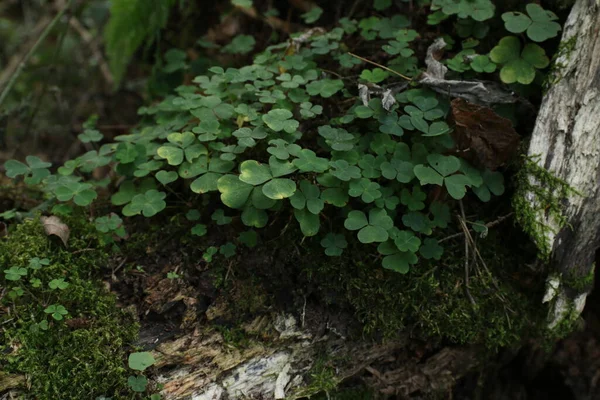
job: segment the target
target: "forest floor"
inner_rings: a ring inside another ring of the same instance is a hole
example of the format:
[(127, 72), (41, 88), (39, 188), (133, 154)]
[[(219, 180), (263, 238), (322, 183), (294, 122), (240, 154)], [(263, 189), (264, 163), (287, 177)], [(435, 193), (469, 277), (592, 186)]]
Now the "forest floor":
[[(242, 345), (246, 338), (238, 328), (241, 323), (274, 309), (295, 313), (303, 309), (310, 310), (304, 321), (309, 328), (317, 331), (339, 326), (360, 337), (367, 319), (357, 320), (357, 305), (349, 302), (346, 292), (315, 286), (318, 277), (311, 276), (298, 258), (310, 258), (310, 250), (283, 243), (275, 236), (258, 250), (248, 250), (240, 257), (214, 265), (202, 261), (202, 255), (186, 232), (190, 230), (175, 219), (160, 225), (139, 219), (129, 227), (129, 237), (122, 245), (123, 252), (111, 255), (100, 274), (105, 285), (116, 295), (119, 307), (132, 310), (140, 324), (142, 335), (135, 344), (150, 350), (156, 343), (183, 334), (198, 322), (221, 326), (222, 334), (234, 345)], [(148, 101), (145, 89), (134, 82), (148, 75), (149, 66), (131, 66), (128, 77), (133, 83), (114, 92), (109, 89), (102, 68), (103, 59), (92, 69), (86, 64), (95, 47), (80, 40), (77, 44), (67, 43), (69, 61), (47, 63), (22, 91), (32, 90), (34, 102), (25, 101), (9, 113), (0, 115), (0, 165), (9, 159), (34, 155), (58, 165), (89, 148), (76, 140), (90, 114), (98, 114), (101, 122), (98, 128), (110, 138), (125, 133), (138, 122), (137, 109)], [(596, 291), (589, 296), (579, 329), (560, 341), (546, 354), (533, 342), (516, 351), (502, 350), (492, 365), (483, 372), (467, 375), (451, 391), (439, 396), (448, 399), (539, 400), (557, 397), (564, 400), (594, 399), (600, 394), (600, 293)], [(23, 191), (17, 196), (7, 189), (0, 197), (0, 213), (13, 208), (30, 210), (40, 202)], [(373, 379), (372, 372), (364, 371), (342, 385), (341, 393), (356, 395), (365, 382)], [(218, 13), (213, 10), (207, 17), (207, 26), (213, 26), (213, 35), (240, 29), (237, 21), (217, 22)], [(259, 30), (260, 22), (255, 21), (244, 25), (248, 31)], [(0, 186), (6, 189), (9, 183), (2, 175)], [(331, 271), (322, 270), (320, 278), (326, 279)], [(354, 398), (371, 398), (367, 391)], [(166, 279), (166, 274), (174, 272), (178, 277)], [(218, 236), (207, 240), (218, 241)]]

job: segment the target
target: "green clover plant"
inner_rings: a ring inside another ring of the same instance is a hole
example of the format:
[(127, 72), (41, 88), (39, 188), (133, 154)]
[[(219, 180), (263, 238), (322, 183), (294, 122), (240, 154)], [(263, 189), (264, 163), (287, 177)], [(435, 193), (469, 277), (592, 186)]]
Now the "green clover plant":
[[(93, 223), (107, 245), (126, 237), (125, 217), (155, 217), (168, 210), (181, 215), (191, 236), (205, 237), (226, 226), (235, 233), (224, 242), (203, 248), (202, 261), (209, 263), (216, 257), (233, 258), (243, 248), (253, 248), (261, 241), (263, 228), (295, 225), (305, 237), (315, 237), (327, 256), (337, 257), (356, 242), (377, 250), (383, 267), (405, 274), (421, 259), (440, 260), (444, 250), (439, 238), (449, 226), (451, 211), (457, 201), (467, 198), (485, 203), (505, 192), (502, 173), (479, 169), (449, 152), (455, 147), (452, 131), (450, 97), (417, 85), (415, 81), (405, 88), (403, 75), (416, 78), (422, 71), (419, 37), (426, 35), (411, 28), (411, 19), (400, 13), (384, 17), (372, 15), (357, 20), (344, 18), (330, 32), (316, 29), (306, 33), (293, 33), (289, 42), (271, 45), (254, 56), (252, 63), (238, 68), (213, 66), (187, 84), (178, 87), (161, 101), (138, 110), (143, 119), (139, 126), (109, 143), (95, 128), (95, 120), (89, 121), (79, 139), (96, 147), (50, 172), (50, 164), (30, 155), (24, 163), (12, 160), (4, 164), (9, 178), (25, 176), (25, 183), (39, 185), (51, 201), (84, 207), (93, 206), (101, 195), (98, 189), (110, 184), (113, 212), (97, 216)], [(515, 36), (503, 37), (487, 55), (487, 35), (491, 37), (488, 20), (494, 16), (496, 6), (489, 0), (432, 0), (428, 23), (439, 23), (451, 17), (456, 37), (444, 37), (454, 56), (444, 61), (453, 76), (493, 79), (497, 69), (504, 83), (532, 84), (537, 73), (549, 64), (544, 48)], [(513, 33), (527, 32), (529, 39), (539, 42), (555, 36), (559, 30), (553, 14), (532, 3), (525, 13), (503, 13), (506, 28)], [(238, 35), (220, 50), (225, 53), (245, 55), (255, 50), (256, 41), (252, 36)], [(358, 42), (382, 51), (382, 65), (366, 65), (368, 55), (354, 56), (349, 44)], [(17, 281), (47, 264), (32, 259), (28, 268), (18, 265), (4, 270), (6, 280)], [(171, 71), (190, 70), (182, 51), (175, 49), (164, 56)], [(94, 179), (95, 169), (110, 165), (117, 177), (111, 182)], [(307, 24), (319, 22), (324, 10), (315, 6), (302, 16)], [(58, 293), (69, 284), (63, 278), (41, 283)], [(144, 390), (147, 383), (140, 376), (131, 378), (131, 388)], [(391, 10), (392, 1), (374, 0), (375, 10)], [(47, 313), (60, 320), (67, 310), (56, 305)], [(250, 0), (233, 0), (232, 8), (252, 8)]]

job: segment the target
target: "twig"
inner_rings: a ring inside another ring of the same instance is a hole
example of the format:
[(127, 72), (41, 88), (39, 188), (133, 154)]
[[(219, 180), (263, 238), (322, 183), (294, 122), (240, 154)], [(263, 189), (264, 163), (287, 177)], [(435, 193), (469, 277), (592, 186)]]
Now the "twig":
[(74, 0), (69, 0), (68, 4), (60, 10), (54, 18), (47, 26), (29, 51), (24, 57), (10, 79), (0, 95), (0, 106), (6, 98), (22, 72), (29, 60), (39, 47), (45, 40), (54, 27), (57, 23), (71, 6)]
[(97, 43), (89, 32), (76, 18), (72, 18), (69, 22), (71, 26), (80, 36), (83, 40), (90, 48), (93, 54), (98, 61), (99, 67), (102, 74), (104, 78), (108, 85), (112, 87), (114, 84), (114, 79), (111, 72), (107, 62), (103, 56), (102, 52)]
[(363, 61), (379, 67), (400, 77), (408, 81), (412, 81), (412, 79), (389, 68), (375, 62), (359, 56), (350, 52), (348, 52), (348, 54)]
[(468, 233), (468, 229), (464, 221), (466, 219), (463, 204), (461, 199), (459, 203), (461, 214), (462, 215), (458, 217), (461, 227), (465, 233), (465, 259), (464, 264), (465, 286), (465, 292), (473, 306), (476, 306), (476, 303), (469, 290), (469, 248)]
[[(490, 228), (497, 225), (514, 215), (514, 212), (509, 213), (509, 214), (502, 216), (495, 220), (484, 225), (488, 228)], [(438, 243), (440, 243), (465, 235), (465, 234), (464, 230), (463, 232), (459, 232), (448, 236), (439, 240)]]
[[(36, 24), (33, 28), (31, 28), (26, 42), (19, 47), (19, 54), (14, 54), (6, 64), (4, 68), (0, 73), (0, 87), (4, 87), (5, 84), (17, 68), (20, 62), (24, 57), (23, 53), (33, 45), (45, 27), (51, 21), (50, 16), (44, 15)], [(1, 13), (1, 7), (0, 9), (0, 15)]]

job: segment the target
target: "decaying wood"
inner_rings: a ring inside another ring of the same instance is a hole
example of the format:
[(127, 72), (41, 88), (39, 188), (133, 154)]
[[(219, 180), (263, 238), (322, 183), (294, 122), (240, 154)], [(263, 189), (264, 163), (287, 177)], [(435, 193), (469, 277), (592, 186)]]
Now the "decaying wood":
[[(254, 341), (244, 346), (233, 346), (225, 342), (221, 334), (210, 329), (205, 331), (197, 330), (193, 333), (158, 345), (153, 352), (157, 362), (158, 382), (165, 384), (161, 394), (167, 399), (219, 400), (236, 399), (295, 399), (314, 394), (322, 388), (311, 385), (314, 375), (325, 369), (334, 373), (329, 377), (336, 383), (367, 370), (373, 377), (367, 379), (372, 386), (383, 393), (405, 396), (415, 392), (426, 393), (450, 388), (456, 380), (478, 365), (477, 348), (447, 348), (426, 357), (408, 337), (377, 343), (366, 340), (349, 340), (333, 328), (329, 329), (322, 335), (317, 335), (301, 328), (294, 316), (279, 314), (272, 317), (261, 316), (243, 328), (249, 334), (261, 332), (267, 340)], [(325, 363), (317, 368), (319, 362)]]
[[(539, 225), (551, 228), (544, 231), (547, 247), (551, 250), (550, 261), (552, 269), (556, 274), (549, 279), (546, 300), (551, 302), (550, 328), (567, 318), (578, 314), (582, 311), (590, 285), (575, 285), (571, 282), (580, 282), (592, 272), (595, 253), (600, 243), (600, 0), (577, 0), (565, 24), (559, 52), (554, 64), (551, 80), (555, 82), (544, 96), (527, 154), (537, 158), (538, 165), (566, 183), (583, 195), (571, 192), (564, 198), (558, 199), (562, 204), (567, 224), (562, 226), (556, 216), (539, 210), (535, 216)], [(535, 211), (540, 201), (531, 190), (525, 197)], [(531, 185), (544, 185), (532, 175), (528, 178)]]

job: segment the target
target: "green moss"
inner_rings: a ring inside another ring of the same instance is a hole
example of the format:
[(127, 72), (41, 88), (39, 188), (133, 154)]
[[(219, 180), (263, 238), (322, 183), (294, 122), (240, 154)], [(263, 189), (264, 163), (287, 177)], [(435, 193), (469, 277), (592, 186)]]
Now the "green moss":
[(470, 301), (465, 291), (463, 246), (459, 242), (453, 246), (446, 244), (446, 253), (440, 262), (423, 262), (406, 275), (373, 267), (373, 262), (358, 261), (354, 258), (320, 264), (306, 271), (310, 277), (332, 301), (339, 305), (342, 300), (350, 306), (368, 334), (381, 333), (389, 338), (408, 329), (415, 335), (424, 339), (439, 338), (455, 343), (485, 344), (489, 349), (516, 344), (525, 336), (534, 335), (540, 328), (545, 317), (540, 314), (538, 302), (544, 286), (521, 287), (511, 274), (517, 274), (525, 261), (520, 256), (527, 250), (511, 248), (501, 232), (490, 232), (488, 237), (478, 245), (483, 258), (489, 262), (488, 272), (479, 267), (472, 271), (469, 278), (469, 291), (476, 304)]
[(548, 240), (548, 233), (557, 233), (552, 227), (540, 221), (539, 215), (543, 214), (554, 220), (559, 230), (567, 224), (562, 202), (571, 195), (582, 196), (579, 192), (538, 164), (539, 156), (525, 159), (516, 177), (517, 185), (517, 190), (513, 198), (513, 206), (517, 220), (526, 232), (530, 236), (537, 246), (539, 251), (539, 257), (546, 262), (551, 254), (551, 244)]
[[(0, 320), (4, 328), (0, 356), (0, 369), (10, 373), (25, 374), (30, 378), (27, 395), (39, 399), (92, 399), (101, 395), (110, 396), (116, 399), (133, 399), (137, 397), (128, 390), (126, 382), (129, 372), (126, 367), (127, 347), (137, 336), (138, 327), (131, 318), (117, 307), (114, 296), (106, 292), (97, 276), (100, 268), (107, 260), (107, 254), (99, 248), (94, 230), (81, 217), (65, 219), (71, 230), (68, 249), (46, 236), (38, 219), (28, 220), (12, 229), (7, 238), (0, 240), (0, 266), (3, 270), (12, 267), (27, 267), (32, 257), (47, 258), (50, 263), (37, 270), (28, 269), (28, 275), (19, 281), (7, 281), (4, 274), (0, 275), (0, 286), (11, 287), (18, 286), (24, 289), (24, 294), (16, 299), (2, 298), (2, 304), (11, 310), (10, 314), (0, 315)], [(69, 311), (64, 320), (56, 321), (43, 311), (50, 304), (61, 304)], [(52, 290), (47, 286), (51, 279), (64, 278), (70, 286), (63, 290)], [(33, 278), (39, 279), (42, 285), (36, 288), (28, 281)], [(45, 320), (49, 325), (48, 329), (43, 331), (40, 325)]]
[(316, 360), (308, 375), (310, 378), (308, 385), (304, 387), (292, 396), (294, 398), (311, 397), (316, 394), (320, 393), (324, 393), (329, 398), (330, 392), (334, 391), (341, 380), (336, 375), (335, 369), (329, 364), (327, 356), (324, 355)]
[(582, 276), (577, 276), (575, 270), (570, 270), (568, 274), (563, 277), (563, 284), (567, 287), (575, 290), (580, 293), (587, 291), (591, 289), (593, 285), (595, 277), (595, 264), (593, 264), (589, 271), (586, 275)]
[(557, 84), (562, 80), (563, 76), (563, 71), (566, 66), (563, 62), (558, 62), (559, 59), (564, 59), (568, 60), (572, 52), (575, 48), (577, 41), (577, 36), (574, 36), (569, 39), (565, 41), (561, 42), (558, 48), (553, 57), (551, 65), (552, 65), (551, 69), (547, 75), (545, 81), (543, 85), (543, 90), (544, 94), (553, 86)]

